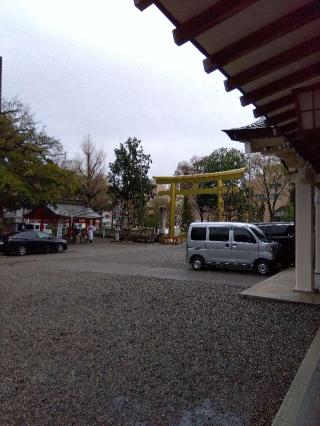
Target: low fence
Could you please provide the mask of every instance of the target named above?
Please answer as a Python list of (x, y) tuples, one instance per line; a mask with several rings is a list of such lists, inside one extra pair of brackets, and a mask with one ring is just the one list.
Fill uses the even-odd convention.
[(106, 229), (99, 229), (95, 232), (95, 236), (99, 236), (103, 238), (108, 238), (116, 240), (118, 239), (122, 240), (131, 241), (141, 242), (152, 243), (154, 242), (157, 236), (154, 228), (134, 228), (126, 230), (118, 231), (114, 229), (110, 229), (104, 228)]

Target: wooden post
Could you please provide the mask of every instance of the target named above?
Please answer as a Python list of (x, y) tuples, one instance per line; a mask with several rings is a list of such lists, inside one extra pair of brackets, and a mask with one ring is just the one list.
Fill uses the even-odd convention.
[(171, 184), (170, 193), (170, 221), (169, 234), (169, 238), (174, 240), (174, 233), (175, 215), (176, 195), (176, 185), (173, 181)]

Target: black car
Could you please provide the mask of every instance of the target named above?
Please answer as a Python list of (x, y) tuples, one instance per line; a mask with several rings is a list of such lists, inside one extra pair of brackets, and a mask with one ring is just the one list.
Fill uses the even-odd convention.
[(68, 244), (66, 240), (57, 238), (44, 232), (38, 231), (35, 232), (31, 231), (26, 231), (13, 234), (11, 234), (3, 237), (3, 252), (6, 254), (15, 253), (18, 255), (22, 256), (28, 253), (43, 253), (56, 252), (61, 253), (68, 248)]
[(3, 252), (4, 240), (4, 238), (1, 234), (0, 236), (0, 252)]
[(255, 223), (264, 233), (268, 239), (275, 241), (281, 244), (282, 250), (282, 259), (284, 266), (294, 264), (295, 260), (295, 227), (293, 222), (272, 222), (268, 223)]

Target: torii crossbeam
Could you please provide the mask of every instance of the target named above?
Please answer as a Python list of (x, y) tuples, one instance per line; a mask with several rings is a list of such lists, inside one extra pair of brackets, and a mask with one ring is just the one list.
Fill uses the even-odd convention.
[[(224, 208), (222, 194), (223, 192), (224, 180), (234, 180), (242, 178), (246, 172), (246, 168), (240, 168), (242, 169), (237, 169), (220, 172), (191, 175), (182, 175), (166, 177), (155, 176), (154, 179), (157, 184), (166, 184), (171, 185), (169, 191), (159, 191), (158, 195), (166, 195), (170, 196), (170, 215), (169, 238), (174, 239), (174, 225), (176, 201), (176, 196), (181, 195), (185, 196), (190, 195), (217, 194), (218, 220), (221, 220), (223, 214)], [(200, 188), (199, 185), (205, 182), (212, 182), (217, 181), (217, 186), (213, 188)], [(192, 184), (192, 188), (188, 189), (177, 189), (177, 184), (185, 184), (187, 183)]]

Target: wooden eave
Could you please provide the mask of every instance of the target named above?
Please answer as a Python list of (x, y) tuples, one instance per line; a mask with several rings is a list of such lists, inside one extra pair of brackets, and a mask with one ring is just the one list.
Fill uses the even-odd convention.
[[(143, 9), (152, 3), (160, 9), (176, 27), (173, 33), (175, 42), (180, 45), (189, 41), (205, 55), (204, 65), (207, 73), (219, 69), (226, 77), (225, 87), (227, 91), (238, 89), (242, 93), (241, 102), (244, 106), (251, 103), (255, 106), (254, 113), (255, 117), (266, 116), (268, 124), (276, 126), (278, 130), (292, 145), (296, 144), (299, 154), (312, 164), (315, 168), (319, 169), (320, 161), (318, 154), (311, 156), (310, 152), (316, 153), (320, 151), (318, 143), (311, 138), (306, 144), (301, 134), (292, 90), (302, 86), (320, 82), (320, 0), (199, 0), (195, 2), (182, 2), (178, 0), (134, 0), (138, 7)], [(262, 130), (252, 130), (252, 135), (257, 134)]]

